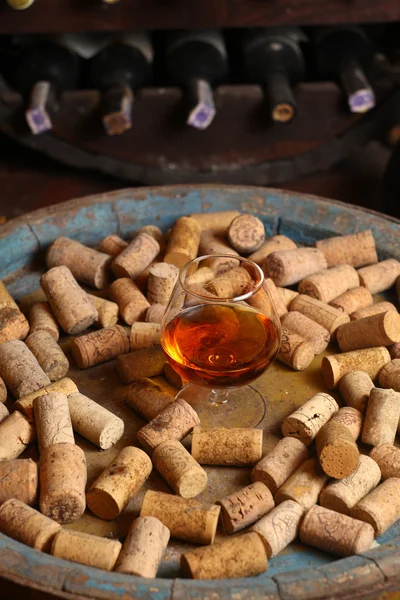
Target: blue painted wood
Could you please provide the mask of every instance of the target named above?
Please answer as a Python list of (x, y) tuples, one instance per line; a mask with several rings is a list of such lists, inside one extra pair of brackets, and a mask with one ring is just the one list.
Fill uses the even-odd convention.
[(13, 231), (8, 232), (8, 226), (5, 230), (4, 234), (0, 235), (0, 278), (3, 278), (28, 264), (39, 250), (39, 244), (37, 239), (28, 225), (17, 226)]
[[(0, 274), (14, 295), (19, 297), (39, 287), (40, 270), (34, 261), (57, 236), (65, 235), (94, 246), (107, 235), (117, 232), (124, 237), (129, 237), (144, 224), (154, 223), (166, 231), (176, 218), (184, 214), (234, 209), (255, 214), (262, 219), (269, 234), (278, 233), (290, 235), (296, 242), (310, 244), (324, 236), (354, 233), (370, 227), (373, 231), (381, 258), (391, 256), (400, 259), (400, 222), (382, 215), (351, 206), (310, 196), (254, 187), (204, 186), (175, 187), (123, 190), (100, 196), (94, 196), (33, 213), (9, 223), (0, 230)], [(166, 600), (171, 597), (179, 599), (250, 598), (266, 600), (323, 597), (340, 587), (342, 573), (348, 573), (355, 592), (360, 583), (362, 570), (367, 569), (372, 585), (381, 585), (382, 573), (376, 566), (380, 561), (389, 574), (394, 559), (400, 561), (400, 522), (378, 540), (383, 546), (360, 557), (338, 560), (322, 552), (302, 549), (273, 558), (267, 573), (254, 578), (216, 582), (165, 579), (145, 580), (77, 565), (40, 553), (0, 534), (0, 575), (20, 578), (38, 585), (88, 597), (111, 600), (132, 598)]]

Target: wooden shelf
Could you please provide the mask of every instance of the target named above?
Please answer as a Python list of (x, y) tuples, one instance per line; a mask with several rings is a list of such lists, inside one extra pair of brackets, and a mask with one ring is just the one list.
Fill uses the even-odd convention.
[(290, 125), (274, 124), (268, 118), (268, 108), (261, 90), (258, 86), (220, 86), (215, 93), (217, 116), (210, 127), (202, 133), (185, 125), (184, 101), (181, 90), (174, 88), (145, 88), (138, 93), (133, 111), (133, 128), (122, 135), (110, 137), (104, 134), (99, 116), (100, 94), (96, 91), (77, 91), (64, 94), (53, 120), (54, 130), (50, 133), (37, 136), (30, 135), (23, 118), (23, 100), (17, 93), (4, 93), (0, 98), (0, 131), (23, 144), (63, 162), (77, 167), (94, 169), (130, 180), (153, 184), (181, 182), (215, 182), (269, 184), (283, 183), (300, 176), (327, 169), (390, 127), (400, 94), (391, 87), (378, 87), (378, 107), (364, 116), (355, 116), (346, 111), (341, 90), (331, 82), (300, 84), (296, 91), (298, 115)]
[(314, 25), (362, 22), (362, 23), (400, 20), (400, 3), (396, 0), (221, 0), (123, 0), (112, 5), (105, 4), (99, 0), (38, 0), (29, 8), (23, 11), (17, 11), (9, 8), (3, 0), (0, 10), (0, 34), (19, 33), (56, 33), (72, 31), (110, 31), (144, 29), (154, 30), (163, 29), (215, 27), (228, 28), (260, 26), (295, 25)]

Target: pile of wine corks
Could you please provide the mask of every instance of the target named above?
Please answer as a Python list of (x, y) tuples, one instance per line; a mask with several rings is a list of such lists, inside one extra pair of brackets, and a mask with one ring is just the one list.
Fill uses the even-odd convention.
[[(58, 238), (46, 251), (47, 272), (41, 277), (41, 289), (15, 303), (4, 285), (0, 284), (0, 475), (0, 531), (37, 549), (71, 561), (141, 577), (155, 577), (170, 537), (197, 545), (181, 557), (182, 576), (206, 579), (252, 576), (267, 571), (269, 561), (295, 539), (341, 557), (369, 550), (374, 540), (400, 518), (400, 449), (396, 447), (396, 433), (400, 431), (400, 317), (394, 304), (373, 297), (395, 286), (400, 297), (400, 263), (393, 258), (379, 262), (371, 231), (318, 241), (314, 248), (299, 248), (285, 235), (266, 236), (263, 221), (252, 215), (228, 211), (179, 217), (166, 235), (152, 224), (142, 227), (131, 241), (111, 234), (94, 250), (68, 238)], [(322, 358), (321, 373), (328, 390), (338, 387), (343, 408), (331, 394), (321, 391), (282, 421), (282, 440), (263, 457), (263, 430), (202, 427), (196, 411), (153, 377), (161, 375), (177, 389), (187, 384), (168, 364), (160, 345), (160, 325), (181, 267), (195, 257), (207, 254), (213, 255), (194, 282), (200, 286), (237, 266), (236, 256), (246, 256), (261, 266), (266, 276), (264, 287), (273, 299), (284, 329), (278, 360), (294, 370), (303, 370), (331, 344), (336, 354)], [(127, 405), (147, 422), (128, 446), (124, 447), (88, 487), (86, 459), (75, 438), (78, 433), (102, 451), (113, 447), (124, 435), (124, 421), (97, 402), (79, 392), (79, 381), (68, 376), (71, 360), (81, 370), (114, 360)], [(124, 543), (63, 528), (81, 517), (85, 510), (106, 521), (116, 519), (144, 487), (154, 469), (164, 480), (171, 492), (146, 491), (139, 516), (132, 521)], [(197, 498), (208, 487), (207, 466), (240, 467), (249, 473), (248, 485), (210, 503)], [(22, 454), (30, 444), (38, 444), (39, 464)]]

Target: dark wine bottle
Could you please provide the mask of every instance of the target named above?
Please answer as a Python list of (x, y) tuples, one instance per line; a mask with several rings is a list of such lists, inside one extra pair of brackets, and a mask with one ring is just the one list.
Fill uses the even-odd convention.
[(372, 109), (375, 105), (375, 95), (372, 87), (368, 79), (368, 74), (371, 69), (374, 58), (374, 47), (362, 29), (356, 26), (346, 26), (321, 28), (314, 31), (315, 55), (317, 66), (322, 76), (333, 77), (340, 83), (346, 95), (349, 108), (352, 113), (364, 113)]
[(187, 124), (197, 129), (202, 130), (206, 129), (214, 119), (216, 111), (212, 86), (221, 82), (228, 76), (228, 61), (226, 48), (221, 32), (212, 29), (186, 32), (175, 32), (170, 35), (167, 41), (166, 54), (166, 73), (169, 81), (173, 84), (185, 88), (189, 107), (187, 120)]
[(150, 36), (143, 32), (136, 32), (121, 36), (105, 46), (90, 60), (89, 73), (90, 84), (101, 90), (103, 94), (102, 122), (108, 135), (121, 134), (132, 126), (131, 116), (134, 99), (134, 91), (145, 84), (150, 82), (152, 78), (153, 58), (153, 48)]
[(43, 39), (26, 46), (22, 52), (14, 73), (12, 77), (12, 81), (17, 90), (24, 95), (29, 95), (29, 105), (25, 112), (25, 118), (33, 134), (38, 134), (52, 129), (52, 124), (50, 112), (62, 91), (74, 88), (78, 85), (80, 70), (80, 61), (79, 56), (67, 47), (64, 43), (60, 43), (50, 39)]
[(290, 122), (295, 116), (297, 111), (294, 90), (295, 85), (304, 78), (305, 70), (305, 63), (300, 43), (306, 41), (306, 37), (302, 31), (296, 28), (283, 27), (279, 28), (251, 29), (244, 33), (242, 42), (243, 62), (243, 69), (246, 77), (249, 81), (260, 84), (265, 90), (269, 105), (272, 120), (281, 123)]

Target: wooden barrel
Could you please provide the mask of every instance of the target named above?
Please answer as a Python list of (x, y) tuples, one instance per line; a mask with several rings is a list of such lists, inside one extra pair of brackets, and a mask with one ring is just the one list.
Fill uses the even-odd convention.
[[(154, 223), (166, 231), (176, 218), (184, 214), (232, 209), (256, 214), (263, 220), (268, 234), (278, 233), (289, 236), (300, 244), (313, 245), (316, 240), (336, 234), (349, 234), (371, 228), (375, 238), (380, 259), (391, 257), (400, 259), (400, 221), (338, 202), (279, 190), (253, 187), (203, 186), (168, 187), (128, 189), (79, 199), (38, 211), (8, 222), (0, 231), (0, 276), (16, 299), (38, 288), (40, 275), (44, 272), (44, 250), (57, 236), (67, 236), (89, 245), (95, 245), (112, 232), (129, 239), (142, 225)], [(173, 543), (160, 568), (158, 578), (149, 580), (100, 570), (61, 560), (37, 551), (0, 534), (0, 588), (3, 598), (47, 600), (51, 598), (125, 600), (132, 598), (139, 600), (170, 600), (233, 598), (240, 600), (307, 600), (329, 598), (396, 598), (389, 593), (400, 589), (400, 521), (378, 539), (380, 546), (360, 555), (340, 560), (296, 543), (281, 555), (271, 559), (268, 572), (255, 578), (214, 581), (194, 581), (179, 578), (179, 555), (188, 545)], [(295, 373), (277, 363), (255, 383), (270, 402), (261, 424), (267, 430), (265, 452), (279, 438), (279, 422), (316, 391), (326, 391), (319, 375), (321, 357), (317, 357), (306, 373)], [(72, 366), (70, 373), (82, 392), (108, 405), (118, 383), (113, 363), (106, 364), (81, 372)], [(103, 522), (88, 514), (74, 524), (74, 528), (91, 533), (122, 537), (139, 508), (142, 496), (138, 496), (115, 522)], [(232, 468), (209, 469), (209, 486), (202, 497), (213, 501), (248, 483), (248, 470)], [(100, 453), (87, 442), (78, 441), (91, 458), (88, 475), (90, 483), (115, 454), (116, 448)], [(144, 423), (115, 398), (119, 416), (125, 420), (126, 431), (121, 445), (132, 444), (134, 432)], [(168, 491), (164, 483), (155, 475), (151, 488)]]

